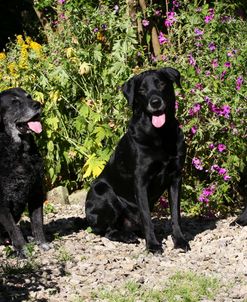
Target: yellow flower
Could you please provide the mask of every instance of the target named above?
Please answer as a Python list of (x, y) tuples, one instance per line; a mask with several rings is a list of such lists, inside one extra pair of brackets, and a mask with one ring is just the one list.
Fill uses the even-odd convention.
[(31, 37), (28, 36), (28, 38), (27, 36), (25, 40), (28, 45), (30, 45), (32, 41)]
[(33, 51), (34, 49), (34, 52), (38, 55), (40, 55), (42, 50), (42, 47), (39, 43), (32, 41), (30, 43), (30, 47)]
[(13, 63), (9, 63), (7, 66), (8, 69), (11, 75), (12, 76), (16, 77), (17, 75), (17, 66), (15, 62), (11, 62)]
[(22, 35), (17, 35), (16, 40), (17, 40), (17, 44), (20, 46), (24, 45), (25, 44), (25, 40), (24, 42)]
[(22, 45), (21, 49), (21, 53), (19, 63), (19, 67), (25, 69), (27, 68), (28, 64), (28, 52), (27, 50), (28, 46), (26, 45)]
[(74, 49), (71, 47), (70, 47), (66, 49), (66, 54), (67, 58), (70, 58), (74, 56)]
[(1, 61), (6, 59), (6, 56), (4, 52), (1, 52), (0, 55), (0, 59)]

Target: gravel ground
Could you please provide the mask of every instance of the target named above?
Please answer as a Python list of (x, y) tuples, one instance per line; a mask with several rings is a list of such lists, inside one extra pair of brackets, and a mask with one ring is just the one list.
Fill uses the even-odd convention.
[[(174, 250), (170, 233), (171, 229), (168, 218), (154, 219), (155, 227), (158, 231), (159, 238), (163, 240), (164, 252), (161, 256), (149, 254), (145, 251), (145, 242), (141, 239), (139, 244), (126, 244), (110, 241), (95, 235), (87, 231), (81, 205), (65, 205), (56, 207), (57, 213), (52, 213), (45, 215), (45, 230), (52, 243), (52, 247), (49, 251), (41, 252), (35, 246), (31, 260), (7, 259), (4, 250), (4, 246), (0, 246), (0, 253), (2, 269), (5, 273), (1, 275), (0, 269), (0, 302), (21, 301), (37, 301), (41, 302), (74, 301), (80, 297), (85, 301), (95, 301), (91, 294), (103, 288), (109, 289), (122, 287), (127, 281), (133, 280), (149, 288), (158, 288), (170, 276), (179, 271), (189, 271), (208, 276), (215, 277), (220, 280), (221, 287), (215, 299), (210, 301), (224, 302), (239, 301), (247, 301), (247, 227), (229, 226), (234, 217), (221, 220), (211, 220), (187, 218), (183, 218), (182, 225), (186, 238), (190, 240), (191, 251), (184, 253), (179, 250)], [(23, 222), (23, 226), (28, 233), (28, 224)], [(13, 267), (20, 268), (15, 273)], [(6, 272), (9, 267), (12, 267), (12, 271)]]

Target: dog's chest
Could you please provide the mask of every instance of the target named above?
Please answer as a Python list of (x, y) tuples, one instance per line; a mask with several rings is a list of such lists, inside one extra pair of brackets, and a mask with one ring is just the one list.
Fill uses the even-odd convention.
[(2, 182), (7, 182), (18, 184), (22, 184), (24, 188), (25, 185), (32, 186), (33, 183), (42, 177), (42, 163), (40, 158), (38, 154), (31, 154), (27, 152), (14, 152), (10, 153), (6, 154), (6, 157), (1, 159), (1, 169), (0, 173)]

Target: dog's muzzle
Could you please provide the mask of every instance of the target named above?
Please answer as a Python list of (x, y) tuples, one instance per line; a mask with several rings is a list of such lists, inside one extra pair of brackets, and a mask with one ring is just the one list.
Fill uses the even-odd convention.
[(166, 107), (163, 101), (160, 97), (154, 97), (149, 101), (147, 109), (151, 113), (152, 117), (152, 125), (157, 128), (159, 128), (163, 126), (165, 124), (166, 118), (164, 111), (165, 111), (165, 107)]

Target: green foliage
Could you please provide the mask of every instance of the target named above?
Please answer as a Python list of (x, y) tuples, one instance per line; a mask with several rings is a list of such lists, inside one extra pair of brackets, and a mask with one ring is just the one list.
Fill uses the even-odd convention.
[[(146, 302), (157, 301), (157, 302), (161, 301), (174, 302), (179, 301), (194, 302), (198, 302), (204, 299), (213, 299), (215, 296), (219, 288), (219, 282), (216, 278), (207, 277), (189, 272), (185, 273), (179, 272), (169, 278), (167, 282), (165, 282), (161, 289), (150, 289), (145, 287), (133, 281), (129, 281), (123, 288), (120, 288), (115, 291), (111, 291), (103, 290), (98, 292), (94, 294), (95, 301), (98, 298), (109, 302), (113, 301), (124, 302), (145, 301)], [(161, 287), (161, 284), (156, 284), (160, 287)]]
[[(110, 1), (60, 1), (43, 0), (36, 2), (37, 9), (43, 10), (50, 6), (54, 13), (50, 26), (45, 32), (49, 43), (40, 45), (29, 38), (18, 36), (15, 44), (10, 45), (7, 53), (0, 53), (0, 90), (15, 86), (20, 86), (27, 90), (43, 104), (43, 134), (37, 139), (45, 161), (48, 188), (59, 184), (67, 186), (70, 191), (87, 186), (100, 173), (126, 128), (130, 113), (121, 91), (122, 84), (132, 75), (148, 68), (171, 66), (176, 68), (181, 72), (183, 90), (176, 89), (178, 108), (177, 116), (185, 133), (188, 147), (188, 155), (184, 172), (183, 209), (191, 214), (223, 214), (238, 205), (240, 174), (246, 165), (246, 70), (247, 48), (246, 41), (247, 27), (245, 22), (235, 14), (235, 5), (217, 2), (211, 7), (203, 1), (198, 2), (184, 1), (180, 3), (180, 7), (172, 7), (172, 0), (169, 4), (169, 11), (175, 14), (170, 26), (166, 28), (163, 23), (170, 18), (164, 7), (148, 5), (147, 19), (160, 9), (161, 15), (155, 17), (159, 34), (166, 38), (165, 42), (160, 39), (161, 47), (161, 55), (155, 59), (150, 53), (145, 54), (147, 47), (139, 45), (136, 28), (132, 24), (127, 13), (126, 1), (118, 1), (118, 11)], [(220, 144), (225, 145), (225, 150), (219, 152)], [(241, 76), (245, 81), (240, 85)]]

